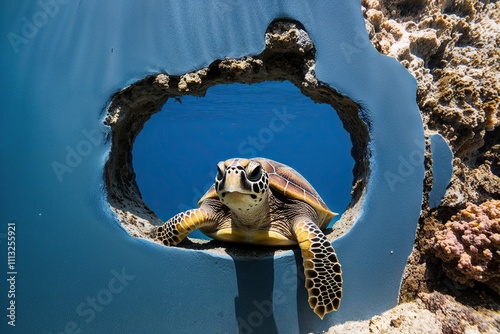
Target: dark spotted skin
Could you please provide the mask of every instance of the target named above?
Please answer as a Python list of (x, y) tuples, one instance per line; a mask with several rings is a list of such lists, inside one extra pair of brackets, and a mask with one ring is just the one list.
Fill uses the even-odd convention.
[(174, 246), (180, 243), (190, 233), (196, 229), (199, 229), (207, 235), (231, 223), (231, 214), (229, 209), (219, 201), (212, 199), (207, 199), (206, 203), (202, 204), (200, 208), (188, 210), (177, 214), (171, 218), (163, 225), (153, 228), (150, 233), (151, 237), (166, 246)]
[(167, 221), (164, 225), (154, 228), (151, 232), (151, 236), (155, 239), (161, 241), (166, 246), (173, 246), (178, 244), (190, 233), (197, 228), (203, 227), (205, 221), (209, 221), (209, 215), (207, 211), (201, 208), (198, 208), (179, 213)]
[(322, 320), (325, 314), (336, 310), (340, 307), (340, 303), (342, 296), (342, 270), (335, 251), (331, 244), (321, 230), (312, 222), (306, 219), (302, 221), (298, 220), (294, 225), (294, 232), (300, 245), (303, 262), (305, 277), (305, 286), (308, 291), (309, 297), (308, 301), (310, 306)]
[[(219, 172), (216, 177), (214, 187), (215, 185), (215, 191), (219, 193), (223, 189), (225, 185), (225, 177), (224, 173), (230, 174), (234, 173), (235, 174), (240, 175), (240, 180), (241, 188), (250, 192), (257, 194), (262, 194), (266, 192), (269, 187), (269, 176), (265, 171), (261, 171), (258, 178), (254, 180), (246, 177), (245, 170), (242, 166), (238, 165), (231, 165), (225, 168), (223, 172), (219, 166)], [(224, 193), (222, 191), (222, 197), (224, 197)]]

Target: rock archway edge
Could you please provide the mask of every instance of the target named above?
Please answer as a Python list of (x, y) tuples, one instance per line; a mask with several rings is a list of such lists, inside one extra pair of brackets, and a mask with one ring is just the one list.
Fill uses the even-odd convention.
[[(115, 94), (109, 107), (105, 123), (111, 127), (112, 143), (109, 158), (105, 168), (105, 176), (109, 203), (124, 228), (134, 237), (149, 238), (149, 232), (154, 225), (159, 225), (163, 223), (142, 199), (139, 188), (136, 182), (132, 162), (132, 149), (135, 139), (151, 116), (160, 110), (169, 98), (176, 98), (187, 95), (204, 96), (208, 88), (218, 84), (241, 83), (257, 83), (265, 81), (282, 81), (287, 80), (299, 87), (303, 94), (317, 102), (330, 104), (338, 113), (353, 142), (352, 154), (356, 162), (354, 167), (353, 198), (346, 213), (329, 234), (330, 239), (340, 236), (348, 230), (355, 220), (355, 212), (358, 207), (369, 172), (367, 147), (368, 139), (368, 128), (359, 116), (359, 106), (351, 100), (316, 79), (314, 72), (315, 60), (315, 50), (311, 40), (303, 28), (299, 23), (288, 21), (276, 21), (269, 28), (266, 34), (266, 49), (260, 55), (235, 59), (216, 60), (206, 68), (179, 76), (170, 76), (166, 74), (151, 75)], [(210, 243), (188, 241), (183, 247), (219, 251), (222, 244), (215, 241)], [(260, 256), (271, 253), (265, 249), (258, 252)], [(234, 247), (233, 254), (239, 253)]]

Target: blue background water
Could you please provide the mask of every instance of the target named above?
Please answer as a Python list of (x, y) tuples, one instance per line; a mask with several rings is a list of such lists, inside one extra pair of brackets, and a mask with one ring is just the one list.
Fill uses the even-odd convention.
[[(213, 183), (217, 162), (233, 157), (251, 158), (262, 156), (290, 165), (299, 171), (315, 188), (332, 211), (341, 214), (350, 201), (353, 178), (352, 170), (354, 165), (350, 152), (352, 146), (349, 136), (331, 105), (315, 103), (290, 82), (266, 82), (252, 85), (243, 84), (221, 85), (211, 87), (204, 98), (188, 96), (182, 97), (182, 103), (174, 99), (169, 99), (162, 110), (149, 120), (137, 138), (133, 150), (134, 168), (143, 199), (161, 219), (166, 220), (178, 212), (197, 207), (197, 202)], [(194, 231), (191, 237), (206, 238), (202, 233)]]
[(429, 204), (430, 208), (434, 208), (438, 207), (443, 199), (452, 176), (453, 172), (453, 154), (449, 146), (443, 137), (439, 134), (432, 134), (430, 137), (430, 144), (432, 156), (432, 162), (433, 184), (432, 188), (429, 194)]
[[(416, 82), (395, 60), (380, 55), (369, 42), (358, 1), (333, 2), (287, 1), (144, 1), (139, 4), (120, 1), (21, 1), (7, 0), (1, 6), (0, 96), (2, 103), (0, 118), (0, 264), (0, 320), (0, 333), (57, 333), (62, 332), (107, 333), (206, 332), (234, 333), (238, 328), (292, 332), (321, 331), (338, 322), (370, 317), (395, 305), (405, 264), (412, 247), (421, 204), (424, 168), (415, 157), (423, 157), (424, 143), (422, 123), (415, 101)], [(231, 258), (176, 248), (167, 248), (130, 237), (119, 225), (106, 203), (103, 178), (103, 167), (109, 152), (108, 129), (101, 124), (112, 94), (147, 75), (162, 72), (178, 75), (207, 66), (216, 59), (258, 54), (264, 49), (264, 32), (271, 21), (281, 17), (297, 18), (306, 27), (317, 49), (316, 76), (322, 81), (358, 102), (370, 124), (370, 173), (365, 200), (356, 223), (348, 234), (334, 242), (344, 273), (344, 296), (340, 310), (321, 321), (310, 310), (293, 252), (287, 252), (267, 261), (235, 261)], [(16, 223), (16, 328), (7, 325), (6, 225), (10, 220)], [(258, 310), (263, 304), (272, 304), (273, 316)], [(403, 170), (400, 165), (411, 156), (416, 163)], [(315, 177), (298, 164), (290, 163), (309, 177)], [(256, 322), (255, 314), (260, 314), (263, 323)]]

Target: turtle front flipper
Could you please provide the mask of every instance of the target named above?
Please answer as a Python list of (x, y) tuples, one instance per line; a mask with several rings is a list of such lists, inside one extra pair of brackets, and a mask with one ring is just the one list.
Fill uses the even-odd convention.
[(179, 244), (185, 237), (194, 230), (203, 227), (213, 224), (210, 214), (206, 209), (200, 207), (200, 208), (188, 210), (175, 215), (164, 224), (161, 226), (156, 227), (151, 230), (151, 237), (167, 246), (171, 246)]
[(342, 295), (342, 272), (341, 267), (334, 249), (326, 237), (316, 224), (309, 220), (305, 219), (299, 219), (293, 225), (293, 229), (301, 250), (305, 276), (305, 286), (308, 291), (309, 298), (308, 299), (310, 306), (317, 315), (322, 319), (326, 313), (335, 311), (339, 308)]

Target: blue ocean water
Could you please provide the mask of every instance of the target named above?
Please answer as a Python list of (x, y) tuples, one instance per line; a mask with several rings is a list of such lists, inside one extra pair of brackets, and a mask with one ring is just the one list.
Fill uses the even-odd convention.
[[(6, 0), (1, 7), (0, 95), (2, 102), (0, 117), (0, 261), (7, 262), (7, 223), (16, 223), (16, 328), (7, 323), (7, 306), (14, 298), (8, 297), (7, 267), (0, 271), (0, 333), (187, 333), (206, 332), (235, 333), (241, 327), (262, 333), (273, 326), (255, 326), (256, 305), (273, 303), (273, 315), (266, 318), (281, 333), (320, 332), (334, 324), (348, 320), (367, 319), (395, 305), (405, 264), (413, 245), (422, 199), (423, 165), (412, 166), (411, 172), (400, 174), (400, 164), (424, 149), (422, 120), (415, 102), (416, 82), (396, 60), (381, 56), (370, 44), (358, 1), (332, 3), (297, 0), (277, 1), (160, 1), (150, 0), (132, 4), (116, 0), (103, 1), (53, 0), (27, 1)], [(104, 187), (104, 167), (110, 149), (109, 130), (102, 122), (112, 95), (148, 75), (159, 73), (178, 75), (208, 66), (213, 60), (259, 54), (265, 47), (264, 35), (270, 21), (284, 17), (297, 19), (305, 26), (317, 48), (316, 78), (359, 104), (370, 121), (370, 172), (366, 195), (357, 223), (345, 236), (334, 241), (344, 274), (344, 296), (340, 310), (321, 320), (309, 309), (298, 262), (290, 250), (268, 261), (236, 261), (226, 256), (177, 248), (168, 248), (135, 238), (124, 231), (109, 208)], [(328, 196), (342, 177), (350, 187), (352, 175), (334, 172), (338, 165), (333, 144), (322, 137), (337, 118), (329, 108), (329, 120), (316, 120), (305, 133), (291, 128), (315, 117), (301, 118), (306, 108), (293, 111), (295, 96), (257, 109), (252, 118), (260, 111), (271, 112), (251, 129), (233, 126), (244, 135), (218, 158), (218, 149), (207, 147), (194, 180), (191, 172), (171, 195), (185, 191), (185, 198), (171, 198), (173, 214), (181, 203), (192, 207), (198, 186), (201, 195), (217, 160), (237, 155), (253, 154), (251, 145), (238, 145), (269, 126), (274, 109), (296, 115), (282, 132), (274, 133), (264, 148), (255, 153), (290, 164), (310, 180), (332, 210), (341, 211), (346, 206)], [(191, 129), (169, 141), (211, 137), (206, 132), (206, 124), (190, 122), (190, 126), (170, 129), (171, 133), (185, 127)], [(313, 148), (296, 155), (282, 149), (292, 141), (292, 153), (310, 141)], [(206, 97), (190, 101), (208, 101), (213, 90), (228, 88), (221, 86), (210, 90)], [(170, 179), (181, 178), (182, 172), (164, 172)], [(184, 157), (195, 156), (192, 146), (182, 152)], [(332, 161), (325, 164), (310, 163), (324, 158)], [(386, 175), (394, 175), (397, 182), (388, 183)], [(298, 137), (281, 139), (289, 131)], [(159, 186), (162, 172), (153, 175)], [(189, 105), (190, 99), (185, 97), (181, 106)], [(157, 213), (166, 220), (171, 213)]]
[[(133, 149), (133, 163), (137, 182), (144, 200), (162, 220), (167, 220), (178, 212), (197, 207), (197, 202), (213, 183), (216, 172), (216, 162), (234, 157), (252, 158), (259, 156), (269, 158), (291, 166), (304, 176), (315, 188), (332, 211), (342, 214), (351, 198), (353, 159), (350, 154), (352, 146), (348, 133), (344, 128), (336, 112), (330, 105), (315, 103), (289, 81), (252, 84), (228, 84), (211, 87), (205, 97), (184, 96), (180, 99), (169, 99), (160, 112), (152, 116), (136, 139)], [(191, 237), (206, 238), (202, 233), (195, 231)]]

